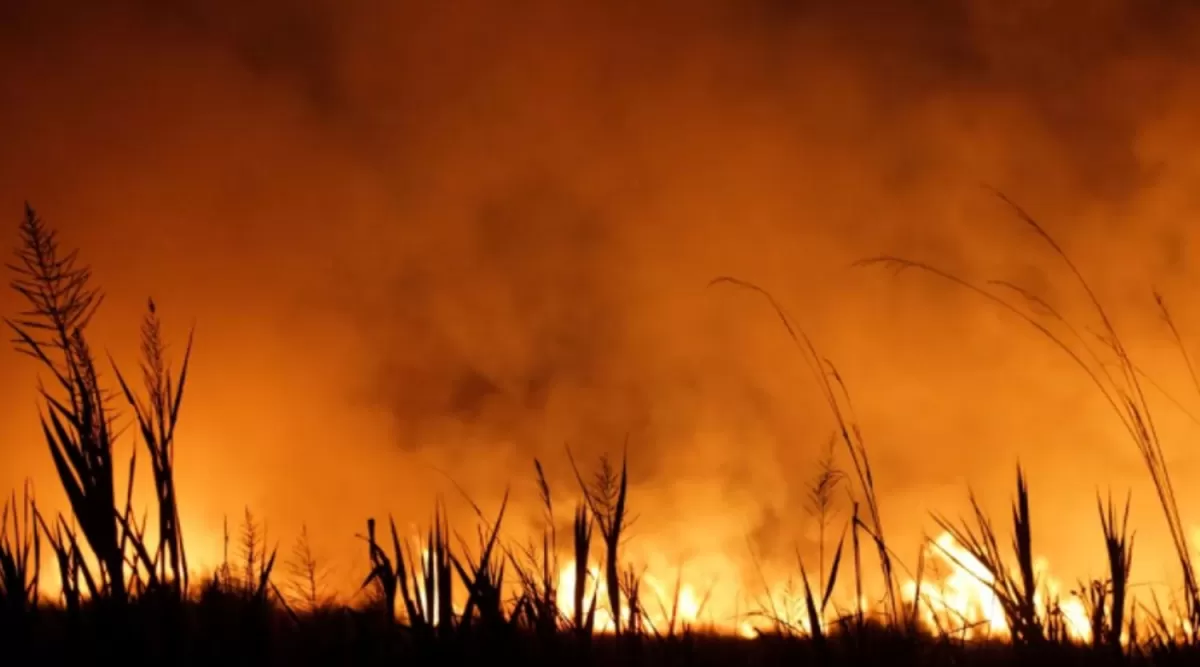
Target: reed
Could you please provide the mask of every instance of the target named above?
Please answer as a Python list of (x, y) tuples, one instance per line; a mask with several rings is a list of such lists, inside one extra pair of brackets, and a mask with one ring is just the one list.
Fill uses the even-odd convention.
[[(1109, 311), (1082, 272), (1055, 238), (1030, 214), (1004, 194), (996, 191), (997, 196), (1068, 271), (1100, 326), (1099, 335), (1083, 335), (1089, 329), (1067, 319), (1056, 307), (1028, 288), (1004, 280), (993, 280), (980, 284), (923, 261), (885, 255), (858, 261), (857, 266), (883, 266), (897, 271), (915, 270), (959, 286), (1008, 312), (1031, 327), (1073, 362), (1084, 374), (1108, 406), (1137, 450), (1150, 477), (1167, 526), (1182, 580), (1182, 628), (1190, 643), (1200, 643), (1200, 591), (1192, 554), (1160, 435), (1147, 396), (1145, 374), (1134, 361), (1131, 352), (1116, 329)], [(1177, 346), (1199, 393), (1200, 382), (1164, 298), (1156, 290), (1152, 295)]]
[[(319, 571), (305, 528), (294, 552), (292, 594), (286, 595), (273, 583), (278, 551), (261, 522), (246, 509), (240, 534), (241, 553), (225, 563), (195, 591), (190, 584), (175, 478), (175, 436), (192, 350), (191, 334), (177, 375), (170, 367), (157, 307), (151, 301), (142, 322), (140, 396), (112, 362), (118, 393), (107, 390), (85, 331), (103, 298), (74, 252), (61, 252), (54, 232), (27, 206), (12, 284), (28, 308), (8, 322), (18, 350), (35, 358), (54, 382), (40, 388), (42, 431), (71, 512), (45, 517), (28, 487), (20, 502), (13, 493), (0, 515), (0, 656), (28, 656), (16, 637), (54, 664), (99, 659), (90, 649), (123, 638), (112, 658), (126, 662), (215, 664), (459, 664), (487, 660), (537, 664), (872, 664), (883, 662), (923, 665), (998, 664), (1019, 660), (1045, 664), (1185, 664), (1200, 657), (1196, 626), (1200, 611), (1190, 553), (1178, 538), (1183, 526), (1158, 436), (1139, 384), (1142, 376), (1086, 282), (1049, 235), (1019, 208), (1018, 213), (1073, 270), (1108, 332), (1100, 349), (1080, 343), (1079, 329), (1028, 292), (1002, 282), (981, 287), (917, 262), (886, 257), (867, 262), (923, 270), (964, 285), (1021, 316), (1079, 363), (1121, 418), (1149, 470), (1175, 543), (1183, 580), (1181, 612), (1176, 618), (1156, 598), (1139, 608), (1130, 595), (1134, 536), (1129, 524), (1129, 498), (1121, 511), (1111, 498), (1097, 503), (1108, 570), (1106, 579), (1080, 584), (1091, 626), (1091, 643), (1073, 640), (1057, 602), (1049, 597), (1034, 568), (1032, 493), (1023, 469), (1017, 468), (1010, 555), (972, 494), (970, 521), (933, 517), (986, 571), (985, 580), (1001, 602), (1011, 637), (1007, 643), (967, 640), (963, 627), (921, 625), (925, 556), (918, 556), (913, 599), (901, 600), (897, 579), (904, 566), (888, 544), (872, 466), (844, 378), (766, 290), (733, 277), (714, 280), (765, 296), (812, 373), (834, 421), (834, 438), (849, 463), (844, 474), (828, 453), (812, 479), (808, 508), (820, 535), (815, 569), (797, 552), (802, 608), (799, 624), (785, 611), (774, 610), (777, 631), (751, 639), (715, 636), (680, 620), (682, 567), (670, 600), (659, 599), (661, 624), (649, 613), (646, 571), (625, 559), (631, 525), (628, 442), (618, 464), (604, 455), (593, 473), (585, 474), (567, 450), (580, 496), (571, 513), (571, 538), (560, 553), (557, 508), (541, 461), (533, 462), (544, 523), (540, 538), (520, 545), (503, 531), (509, 494), (490, 517), (473, 503), (478, 522), (473, 543), (456, 532), (441, 501), (419, 542), (402, 536), (391, 516), (384, 536), (373, 518), (367, 520), (364, 589), (373, 593), (365, 609), (322, 596)], [(128, 461), (129, 487), (118, 488), (114, 396), (122, 396), (134, 419), (138, 441)], [(133, 512), (132, 487), (138, 451), (148, 455), (155, 492), (156, 543), (147, 539), (147, 515)], [(883, 593), (880, 608), (867, 608), (862, 543), (865, 537), (878, 557)], [(59, 599), (44, 599), (39, 591), (42, 546), (47, 545), (63, 585)], [(835, 491), (844, 479), (850, 489), (850, 514), (829, 553), (825, 545), (833, 524)], [(834, 594), (848, 567), (853, 567), (854, 609), (837, 609)], [(1157, 303), (1194, 377), (1190, 361), (1165, 301), (1156, 294)], [(575, 576), (572, 590), (558, 590), (563, 564)], [(602, 603), (612, 616), (611, 634), (597, 626)], [(1051, 319), (1047, 323), (1020, 307), (1032, 303)], [(159, 631), (179, 639), (164, 652)], [(161, 615), (164, 598), (180, 613)], [(1116, 358), (1115, 372), (1100, 361)]]

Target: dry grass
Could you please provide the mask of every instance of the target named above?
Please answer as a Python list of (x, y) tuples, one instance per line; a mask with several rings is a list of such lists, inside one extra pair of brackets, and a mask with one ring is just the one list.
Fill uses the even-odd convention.
[[(603, 456), (589, 473), (567, 452), (578, 486), (571, 502), (571, 537), (559, 544), (557, 503), (539, 460), (534, 462), (545, 527), (539, 539), (517, 544), (502, 537), (508, 495), (492, 515), (473, 503), (478, 525), (474, 542), (454, 531), (440, 502), (419, 545), (403, 537), (390, 517), (383, 536), (374, 518), (367, 521), (363, 604), (336, 603), (322, 591), (321, 568), (304, 532), (293, 550), (287, 595), (276, 586), (276, 555), (263, 525), (247, 510), (240, 529), (238, 564), (227, 555), (221, 568), (198, 586), (189, 585), (186, 551), (174, 483), (174, 446), (192, 345), (189, 338), (179, 375), (172, 374), (153, 301), (142, 323), (142, 396), (138, 396), (113, 363), (117, 392), (108, 390), (86, 337), (86, 325), (102, 299), (73, 253), (61, 253), (54, 232), (27, 208), (12, 283), (30, 306), (10, 323), (19, 350), (36, 358), (55, 382), (41, 389), (43, 434), (70, 504), (70, 514), (44, 518), (29, 492), (5, 504), (0, 532), (0, 652), (19, 658), (38, 657), (56, 664), (104, 659), (152, 664), (356, 664), (504, 662), (552, 664), (759, 665), (810, 662), (825, 664), (1009, 664), (1016, 659), (1048, 664), (1171, 664), (1199, 658), (1200, 597), (1162, 448), (1140, 385), (1142, 378), (1095, 296), (1058, 245), (1023, 210), (1015, 209), (1077, 276), (1107, 331), (1098, 347), (1035, 295), (1003, 282), (978, 286), (924, 263), (889, 257), (865, 262), (926, 271), (964, 286), (1022, 317), (1079, 364), (1113, 407), (1146, 462), (1177, 549), (1183, 584), (1182, 624), (1160, 606), (1137, 607), (1129, 592), (1134, 540), (1128, 524), (1129, 500), (1120, 513), (1111, 499), (1097, 504), (1109, 571), (1105, 581), (1080, 582), (1093, 633), (1090, 645), (1070, 640), (1053, 603), (1040, 604), (1033, 560), (1031, 495), (1024, 473), (1018, 468), (1010, 564), (993, 524), (973, 498), (970, 523), (935, 517), (985, 569), (1012, 631), (1012, 642), (965, 642), (960, 627), (927, 628), (921, 624), (922, 590), (907, 602), (899, 595), (900, 558), (889, 548), (868, 451), (842, 376), (765, 289), (731, 277), (712, 281), (753, 291), (766, 298), (808, 366), (834, 421), (834, 441), (847, 465), (843, 473), (830, 449), (812, 480), (809, 509), (820, 533), (816, 572), (797, 554), (803, 609), (799, 624), (768, 602), (762, 610), (776, 628), (752, 640), (717, 636), (681, 620), (682, 570), (671, 598), (647, 600), (643, 577), (622, 552), (633, 524), (626, 447), (618, 464)], [(113, 396), (123, 396), (141, 442), (127, 464), (132, 480), (139, 450), (148, 454), (155, 491), (157, 542), (146, 540), (146, 520), (136, 521), (130, 488), (117, 490)], [(864, 539), (883, 583), (879, 603), (834, 610), (835, 588), (852, 586), (856, 602), (865, 598)], [(53, 552), (64, 587), (58, 601), (37, 595), (43, 543)], [(843, 484), (850, 497), (850, 513), (833, 543), (834, 494)], [(557, 590), (563, 562), (575, 575), (571, 591)], [(1182, 351), (1184, 345), (1161, 297), (1155, 297)], [(611, 613), (612, 633), (600, 632), (600, 610)], [(911, 575), (920, 583), (925, 567), (923, 550)], [(1021, 307), (1034, 303), (1046, 322)], [(1100, 358), (1116, 358), (1116, 373)]]
[[(1081, 271), (1062, 247), (1034, 217), (1006, 196), (997, 192), (998, 196), (1069, 271), (1099, 326), (1099, 333), (1090, 333), (1091, 328), (1068, 320), (1060, 310), (1032, 291), (1019, 285), (999, 280), (978, 284), (925, 262), (890, 256), (879, 257), (859, 262), (861, 266), (884, 266), (900, 271), (914, 269), (958, 285), (1011, 313), (1032, 327), (1080, 368), (1109, 406), (1136, 448), (1149, 474), (1172, 541), (1181, 576), (1180, 601), (1170, 605), (1171, 614), (1165, 613), (1158, 602), (1150, 613), (1156, 643), (1197, 645), (1200, 641), (1200, 587), (1162, 443), (1144, 385), (1149, 381), (1117, 331), (1109, 312)], [(1179, 331), (1161, 294), (1154, 290), (1152, 296), (1168, 329), (1172, 335), (1198, 392), (1200, 383)], [(1124, 545), (1110, 543), (1111, 517), (1106, 517), (1105, 536), (1110, 562), (1125, 557)]]

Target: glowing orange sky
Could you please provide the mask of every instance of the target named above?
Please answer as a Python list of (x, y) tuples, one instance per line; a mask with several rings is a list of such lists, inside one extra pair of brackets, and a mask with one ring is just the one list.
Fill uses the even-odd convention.
[[(1166, 291), (1184, 330), (1200, 336), (1200, 315), (1189, 302), (1198, 207), (1200, 67), (1197, 14), (1180, 2), (934, 2), (902, 11), (888, 2), (555, 3), (213, 2), (115, 2), (84, 10), (63, 2), (11, 0), (0, 7), (0, 212), (15, 228), (26, 198), (86, 256), (110, 296), (92, 334), (128, 365), (143, 299), (155, 296), (180, 346), (189, 323), (198, 324), (195, 366), (178, 445), (185, 528), (209, 534), (248, 503), (287, 542), (303, 521), (331, 553), (360, 555), (352, 536), (370, 514), (424, 520), (437, 492), (454, 495), (440, 468), (490, 503), (511, 483), (522, 501), (532, 501), (532, 456), (541, 456), (568, 496), (564, 441), (585, 457), (630, 440), (640, 532), (694, 550), (706, 539), (741, 550), (747, 533), (777, 537), (766, 552), (806, 538), (800, 503), (831, 424), (781, 329), (759, 299), (704, 286), (715, 275), (736, 275), (771, 288), (848, 378), (873, 455), (892, 532), (915, 544), (930, 508), (954, 513), (971, 483), (991, 506), (1006, 501), (1018, 456), (1030, 471), (1042, 548), (1054, 559), (1086, 563), (1099, 557), (1093, 492), (1146, 486), (1136, 453), (1078, 372), (1022, 325), (935, 281), (848, 269), (852, 260), (885, 252), (932, 260), (971, 275), (1020, 280), (1071, 306), (1051, 261), (980, 184), (1001, 188), (1047, 222), (1118, 310), (1121, 324), (1160, 381), (1194, 403), (1148, 297), (1151, 283)], [(34, 369), (14, 353), (3, 367), (0, 490), (33, 476), (52, 494), (51, 464), (35, 429)], [(1190, 424), (1164, 405), (1168, 444), (1182, 478), (1198, 473)], [(1136, 523), (1149, 535), (1163, 528), (1147, 494), (1135, 498)], [(1185, 495), (1185, 515), (1200, 516), (1200, 494)]]

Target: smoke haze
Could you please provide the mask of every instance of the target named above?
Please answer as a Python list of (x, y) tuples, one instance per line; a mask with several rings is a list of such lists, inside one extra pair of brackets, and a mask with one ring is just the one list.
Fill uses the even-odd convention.
[[(1152, 543), (1165, 536), (1135, 450), (1084, 375), (1026, 325), (960, 290), (920, 275), (850, 268), (854, 260), (886, 253), (927, 260), (974, 279), (1015, 280), (1079, 318), (1091, 316), (1062, 266), (984, 185), (1002, 190), (1045, 223), (1110, 303), (1143, 368), (1189, 407), (1197, 397), (1152, 303), (1151, 285), (1164, 291), (1184, 332), (1200, 333), (1200, 314), (1190, 302), (1200, 174), (1200, 10), (1169, 0), (854, 2), (797, 1), (428, 3), (345, 0), (79, 3), (11, 0), (0, 6), (0, 211), (15, 229), (26, 199), (81, 252), (109, 296), (92, 333), (125, 366), (135, 364), (137, 324), (147, 296), (156, 299), (179, 353), (193, 321), (198, 335), (177, 455), (185, 532), (215, 555), (223, 518), (250, 506), (285, 541), (305, 522), (324, 550), (348, 568), (360, 567), (354, 534), (369, 515), (425, 522), (438, 492), (468, 521), (450, 477), (490, 509), (511, 484), (524, 521), (538, 518), (531, 461), (542, 458), (565, 504), (574, 488), (565, 446), (584, 464), (629, 442), (637, 538), (674, 560), (716, 549), (743, 554), (748, 534), (767, 555), (787, 559), (793, 542), (806, 540), (805, 488), (834, 427), (808, 372), (770, 308), (759, 296), (708, 281), (730, 274), (770, 289), (846, 379), (872, 455), (889, 528), (911, 554), (932, 510), (955, 513), (971, 485), (990, 508), (1007, 501), (1017, 459), (1029, 470), (1041, 548), (1055, 561), (1096, 568), (1095, 490), (1135, 488), (1135, 523)], [(57, 498), (52, 466), (36, 426), (36, 369), (14, 352), (4, 365), (1, 488), (33, 476), (43, 496)], [(1156, 395), (1177, 479), (1196, 476), (1195, 424)], [(1185, 517), (1196, 518), (1200, 495), (1181, 490)], [(21, 305), (8, 293), (0, 301), (8, 315)]]

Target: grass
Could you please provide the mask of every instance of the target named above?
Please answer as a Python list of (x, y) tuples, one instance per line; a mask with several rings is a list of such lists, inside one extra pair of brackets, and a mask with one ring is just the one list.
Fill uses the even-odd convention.
[[(23, 661), (218, 664), (359, 664), (504, 662), (539, 664), (767, 665), (788, 663), (949, 665), (954, 664), (1192, 664), (1200, 655), (1200, 592), (1173, 485), (1138, 370), (1090, 285), (1045, 228), (1013, 203), (1014, 211), (1070, 269), (1101, 323), (1101, 335), (1089, 337), (1036, 294), (1005, 282), (975, 284), (923, 262), (889, 256), (861, 264), (915, 270), (953, 282), (1018, 316), (1075, 361), (1113, 409), (1146, 464), (1176, 552), (1181, 580), (1176, 601), (1135, 600), (1130, 587), (1135, 542), (1128, 519), (1131, 502), (1097, 498), (1099, 530), (1109, 569), (1104, 580), (1081, 581), (1070, 601), (1048, 587), (1036, 569), (1030, 484), (1018, 466), (1009, 551), (1001, 547), (1001, 533), (972, 494), (970, 519), (932, 518), (957, 546), (934, 540), (916, 555), (914, 571), (889, 546), (875, 476), (845, 380), (766, 289), (732, 277), (717, 278), (711, 285), (747, 290), (765, 299), (810, 370), (835, 424), (834, 437), (811, 482), (807, 508), (820, 540), (816, 566), (797, 554), (798, 604), (777, 600), (768, 586), (757, 611), (760, 631), (753, 639), (719, 634), (684, 612), (682, 569), (667, 599), (624, 554), (635, 517), (628, 481), (628, 442), (618, 461), (603, 456), (590, 472), (567, 451), (576, 483), (569, 500), (571, 535), (559, 540), (559, 506), (540, 461), (533, 462), (544, 520), (541, 534), (517, 543), (503, 531), (509, 496), (491, 514), (471, 501), (478, 523), (473, 541), (454, 529), (439, 502), (420, 541), (399, 532), (393, 519), (366, 518), (361, 593), (353, 603), (336, 600), (324, 590), (324, 574), (304, 529), (283, 572), (265, 527), (247, 509), (237, 538), (241, 552), (231, 557), (227, 526), (225, 561), (209, 577), (191, 582), (175, 486), (175, 442), (193, 344), (190, 334), (178, 374), (170, 366), (157, 307), (151, 300), (141, 326), (141, 385), (133, 386), (111, 358), (111, 379), (101, 372), (86, 330), (103, 297), (75, 252), (62, 252), (56, 234), (27, 206), (11, 286), (26, 301), (27, 309), (8, 320), (17, 350), (36, 359), (53, 382), (40, 388), (42, 434), (69, 504), (69, 514), (44, 515), (29, 489), (9, 497), (0, 517), (0, 651), (16, 665)], [(975, 577), (1001, 608), (1008, 637), (980, 636), (979, 621), (940, 603), (934, 580), (927, 578), (927, 554), (935, 554)], [(155, 523), (135, 514), (131, 490), (139, 455), (150, 460)], [(122, 411), (133, 416), (138, 444), (127, 462), (114, 460), (115, 420)], [(43, 547), (51, 554), (63, 586), (53, 600), (39, 593)], [(1200, 392), (1197, 376), (1163, 298), (1154, 296)], [(1086, 640), (1072, 630), (1069, 603), (1084, 611)], [(849, 498), (849, 516), (839, 518), (835, 500), (840, 491)], [(118, 465), (131, 480), (124, 489), (115, 484)], [(853, 592), (847, 605), (837, 591)]]

